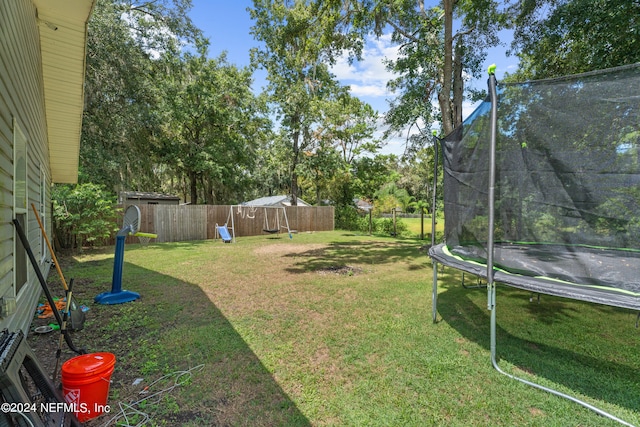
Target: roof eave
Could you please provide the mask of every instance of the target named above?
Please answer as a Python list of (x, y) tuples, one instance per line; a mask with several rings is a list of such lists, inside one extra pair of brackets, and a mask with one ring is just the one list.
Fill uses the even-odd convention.
[[(76, 183), (78, 178), (79, 154), (84, 103), (84, 86), (87, 31), (87, 25), (96, 0), (33, 0), (37, 13), (41, 49), (43, 84), (49, 156), (52, 181), (58, 183)], [(60, 91), (61, 86), (65, 88), (64, 95)]]

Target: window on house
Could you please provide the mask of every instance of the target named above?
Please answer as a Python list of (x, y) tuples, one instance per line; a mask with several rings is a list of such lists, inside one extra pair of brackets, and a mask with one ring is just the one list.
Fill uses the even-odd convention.
[[(13, 188), (14, 192), (14, 216), (18, 221), (27, 235), (27, 139), (14, 118), (14, 141), (13, 150), (14, 172)], [(14, 274), (15, 294), (17, 295), (21, 289), (28, 281), (27, 256), (25, 249), (16, 231), (14, 229)]]
[[(14, 231), (15, 250), (14, 255), (15, 265), (14, 274), (15, 292), (16, 296), (28, 280), (27, 267), (27, 262), (28, 260), (25, 248), (22, 243), (16, 232)], [(26, 214), (16, 214), (16, 218), (24, 230), (26, 227)]]
[(43, 228), (40, 233), (39, 245), (40, 249), (41, 259), (40, 261), (42, 265), (45, 262), (48, 255), (48, 250), (45, 239), (46, 227), (46, 192), (47, 190), (46, 175), (40, 163), (39, 171), (40, 173), (40, 180), (39, 193), (40, 193), (38, 214), (40, 218), (40, 222)]

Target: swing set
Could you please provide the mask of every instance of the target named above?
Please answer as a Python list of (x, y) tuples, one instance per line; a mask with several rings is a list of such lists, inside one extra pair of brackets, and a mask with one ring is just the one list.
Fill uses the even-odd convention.
[(248, 210), (242, 208), (244, 206), (238, 205), (236, 206), (231, 206), (226, 220), (223, 225), (215, 224), (215, 238), (221, 238), (224, 243), (228, 243), (235, 242), (235, 233), (234, 212), (234, 208), (237, 209), (237, 214), (240, 218), (244, 219), (245, 217), (253, 219), (255, 216), (255, 209), (250, 209)]
[[(270, 234), (279, 234), (282, 229), (286, 229), (290, 239), (292, 239), (292, 231), (290, 230), (285, 207), (264, 207), (264, 219), (265, 219), (263, 231)], [(269, 214), (268, 210), (273, 210), (272, 221), (269, 221)]]
[(295, 231), (290, 229), (285, 207), (252, 206), (238, 205), (230, 207), (229, 213), (225, 222), (223, 225), (215, 224), (215, 238), (221, 238), (224, 243), (228, 243), (235, 242), (236, 238), (234, 217), (237, 216), (242, 219), (255, 219), (259, 209), (262, 209), (264, 213), (264, 219), (263, 232), (270, 234), (278, 234), (285, 228), (291, 240), (292, 235)]

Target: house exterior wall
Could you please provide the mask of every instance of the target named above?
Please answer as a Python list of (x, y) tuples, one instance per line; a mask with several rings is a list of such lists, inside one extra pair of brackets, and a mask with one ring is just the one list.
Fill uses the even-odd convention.
[[(50, 264), (45, 262), (46, 249), (31, 203), (38, 210), (49, 234), (51, 229), (50, 194), (50, 172), (40, 50), (39, 33), (35, 7), (30, 0), (0, 1), (0, 305), (15, 297), (16, 309), (13, 314), (0, 312), (0, 329), (7, 328), (11, 331), (23, 330), (27, 334), (41, 291), (40, 285), (28, 258), (15, 249), (18, 240), (12, 220), (17, 214), (25, 219), (25, 232), (43, 275), (47, 276)], [(21, 131), (26, 142), (26, 200), (16, 206), (14, 202), (14, 142)], [(20, 267), (26, 270), (27, 283), (18, 289), (15, 278)]]

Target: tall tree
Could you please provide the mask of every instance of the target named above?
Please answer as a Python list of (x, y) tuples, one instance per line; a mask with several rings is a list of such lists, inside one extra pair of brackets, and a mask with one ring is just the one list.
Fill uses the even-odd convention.
[(313, 151), (305, 152), (304, 159), (300, 166), (300, 181), (301, 196), (309, 201), (313, 200), (317, 205), (321, 205), (324, 200), (330, 200), (335, 203), (337, 202), (331, 193), (335, 175), (345, 175), (345, 164), (337, 150), (331, 145), (326, 146), (322, 145)]
[[(332, 97), (318, 102), (320, 113), (319, 121), (311, 136), (315, 143), (304, 154), (300, 162), (300, 177), (306, 180), (307, 187), (312, 187), (315, 200), (319, 205), (323, 199), (330, 199), (329, 187), (336, 174), (343, 174), (346, 178), (351, 176), (350, 171), (356, 158), (364, 155), (376, 153), (380, 146), (380, 141), (374, 138), (376, 126), (377, 113), (367, 104), (345, 92), (341, 92), (336, 98)], [(341, 180), (341, 185), (353, 186), (353, 182), (349, 179)], [(352, 206), (353, 197), (347, 202)], [(306, 190), (303, 182), (301, 189)], [(335, 199), (331, 200), (336, 203)]]
[(512, 50), (517, 53), (521, 61), (520, 69), (512, 78), (520, 80), (554, 77), (630, 64), (640, 61), (640, 50), (637, 45), (640, 29), (640, 2), (627, 0), (542, 0), (516, 2), (511, 9), (515, 31)]
[(277, 131), (272, 132), (264, 144), (261, 145), (259, 149), (253, 176), (255, 181), (253, 197), (246, 197), (250, 199), (261, 197), (266, 195), (270, 196), (283, 194), (287, 194), (290, 189), (290, 177), (288, 164), (289, 160), (290, 147), (289, 138), (284, 130), (281, 128)]
[[(438, 162), (435, 158), (435, 150), (433, 145), (418, 152), (413, 162), (403, 164), (399, 170), (401, 177), (397, 181), (400, 186), (407, 189), (407, 191), (419, 201), (424, 201), (428, 207), (426, 211), (429, 211), (432, 204), (434, 172), (434, 164)], [(437, 186), (441, 189), (441, 184)]]
[[(465, 94), (464, 81), (470, 76), (479, 77), (481, 64), (485, 57), (487, 48), (500, 43), (496, 32), (506, 24), (506, 15), (496, 0), (444, 0), (429, 8), (424, 0), (355, 0), (351, 1), (329, 0), (320, 3), (341, 15), (343, 20), (351, 24), (341, 27), (353, 36), (365, 37), (371, 32), (378, 36), (391, 33), (393, 42), (399, 46), (397, 59), (388, 61), (387, 67), (399, 76), (390, 83), (390, 88), (396, 91), (397, 95), (386, 118), (392, 133), (408, 127), (419, 130), (417, 137), (407, 139), (410, 153), (412, 144), (420, 145), (430, 141), (430, 126), (436, 120), (440, 121), (443, 134), (448, 134), (462, 122), (462, 105)], [(435, 108), (431, 101), (436, 101), (439, 108)]]
[(200, 33), (193, 25), (186, 14), (191, 6), (190, 0), (161, 0), (149, 2), (98, 0), (88, 26), (85, 90), (85, 107), (80, 154), (80, 181), (101, 183), (113, 191), (128, 189), (158, 190), (161, 185), (155, 174), (153, 142), (158, 133), (161, 122), (157, 114), (158, 94), (155, 90), (157, 79), (164, 79), (163, 70), (158, 70), (156, 58), (182, 41), (194, 44), (203, 44)]
[(181, 176), (188, 182), (190, 203), (197, 204), (201, 195), (208, 204), (235, 201), (240, 197), (250, 178), (248, 171), (253, 170), (257, 147), (269, 125), (263, 105), (251, 90), (252, 76), (250, 68), (240, 69), (228, 63), (224, 55), (216, 59), (208, 59), (201, 55), (188, 54), (183, 57), (178, 57), (173, 61), (170, 76), (162, 87), (165, 94), (165, 123), (163, 127), (162, 159), (173, 171), (175, 175)]
[(400, 176), (397, 171), (399, 162), (397, 156), (393, 155), (377, 155), (373, 157), (363, 157), (356, 160), (352, 168), (355, 183), (354, 190), (356, 196), (371, 201), (375, 198), (376, 193), (387, 183), (397, 181)]
[(381, 147), (381, 142), (374, 136), (377, 126), (378, 114), (370, 105), (347, 93), (339, 95), (336, 99), (330, 99), (322, 105), (323, 120), (320, 124), (319, 134), (325, 145), (333, 146), (340, 154), (345, 164), (352, 164), (356, 157), (366, 154), (375, 154)]
[(314, 143), (313, 133), (314, 127), (321, 118), (319, 103), (340, 89), (329, 71), (328, 67), (343, 48), (349, 45), (349, 39), (336, 30), (340, 17), (325, 11), (316, 3), (303, 0), (254, 0), (254, 7), (249, 11), (255, 24), (252, 28), (252, 33), (262, 44), (261, 48), (252, 51), (253, 62), (267, 70), (268, 90), (276, 115), (287, 135), (290, 149), (288, 159), (290, 171), (290, 188), (293, 205), (297, 204), (299, 166), (304, 152), (309, 150)]

